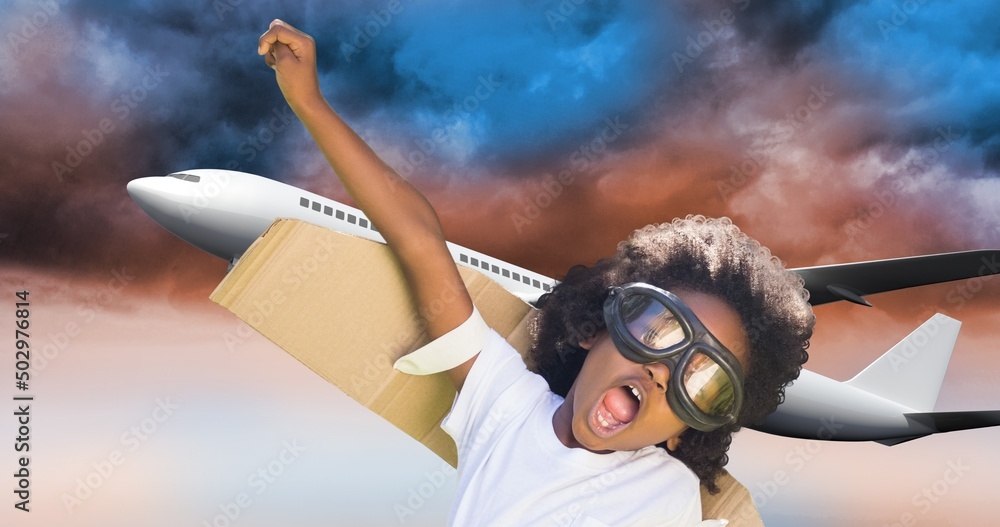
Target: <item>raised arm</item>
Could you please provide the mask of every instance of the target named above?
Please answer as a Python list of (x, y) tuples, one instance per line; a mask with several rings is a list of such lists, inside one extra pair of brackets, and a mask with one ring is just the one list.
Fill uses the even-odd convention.
[[(384, 237), (399, 261), (425, 323), (429, 339), (437, 338), (463, 323), (472, 312), (473, 304), (446, 245), (439, 220), (433, 208), (423, 195), (390, 167), (344, 122), (323, 97), (318, 82), (315, 44), (312, 37), (276, 19), (260, 38), (258, 52), (275, 71), (279, 86), (290, 107), (306, 127), (350, 194)], [(447, 372), (457, 389), (461, 389), (475, 357)]]

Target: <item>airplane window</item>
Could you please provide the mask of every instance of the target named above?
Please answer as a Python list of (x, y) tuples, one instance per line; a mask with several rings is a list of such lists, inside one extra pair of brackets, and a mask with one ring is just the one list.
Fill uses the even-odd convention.
[(378, 232), (378, 230), (373, 223), (370, 227), (372, 231)]
[(340, 220), (344, 220), (345, 219), (345, 215), (343, 211), (339, 210), (337, 210), (335, 214), (335, 217)]
[(324, 206), (324, 214), (328, 216), (332, 216), (333, 211), (332, 207), (328, 206)]
[(503, 269), (502, 271), (502, 275), (505, 277), (510, 277), (510, 273), (507, 269)]
[(513, 280), (518, 281), (520, 280), (520, 276), (518, 273), (514, 272), (513, 271), (512, 276)]
[(480, 266), (483, 270), (489, 270), (489, 264), (486, 262), (485, 261), (481, 261)]
[(302, 197), (300, 199), (300, 206), (308, 208), (309, 206), (309, 199)]
[(498, 274), (499, 273), (499, 269), (498, 266), (492, 264), (491, 269), (494, 274)]
[(541, 285), (539, 281), (537, 280), (532, 280), (532, 285), (537, 288), (539, 288)]
[(352, 214), (348, 214), (348, 222), (352, 224), (356, 224), (357, 217), (356, 216)]
[(312, 204), (312, 210), (319, 212), (321, 209), (321, 205), (319, 202), (315, 202), (315, 200)]
[(362, 227), (367, 228), (368, 226), (368, 220), (363, 218), (359, 218), (359, 225)]
[(522, 278), (522, 282), (525, 284), (530, 285), (531, 283), (530, 278), (527, 276), (523, 276)]
[(471, 265), (474, 266), (478, 266), (479, 262), (477, 258), (471, 258)]
[(544, 284), (543, 287), (545, 291), (550, 291), (551, 289), (551, 285), (549, 284)]
[(200, 182), (200, 176), (193, 175), (180, 173), (167, 174), (167, 176), (182, 180), (196, 182)]
[(464, 263), (468, 263), (468, 256), (464, 254), (461, 254), (460, 257), (460, 262)]

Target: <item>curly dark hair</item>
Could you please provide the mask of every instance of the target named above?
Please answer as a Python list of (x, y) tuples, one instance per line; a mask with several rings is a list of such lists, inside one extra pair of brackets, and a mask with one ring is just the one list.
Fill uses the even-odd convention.
[[(759, 423), (783, 401), (785, 387), (797, 378), (808, 357), (807, 351), (815, 320), (801, 276), (787, 270), (768, 250), (742, 232), (727, 218), (707, 219), (702, 216), (689, 217), (639, 229), (618, 245), (615, 255), (598, 261), (591, 267), (577, 265), (569, 270), (564, 280), (538, 300), (539, 311), (532, 325), (534, 343), (529, 355), (536, 371), (545, 378), (553, 392), (565, 397), (580, 371), (588, 352), (577, 344), (604, 329), (603, 304), (609, 287), (630, 282), (645, 282), (666, 289), (682, 289), (713, 295), (724, 300), (739, 314), (749, 343), (743, 408), (734, 423), (707, 433), (691, 428), (682, 433), (677, 449), (668, 453), (685, 463), (713, 495), (719, 491), (715, 481), (728, 461), (727, 453), (734, 433), (744, 426)], [(656, 446), (666, 449), (665, 442)]]

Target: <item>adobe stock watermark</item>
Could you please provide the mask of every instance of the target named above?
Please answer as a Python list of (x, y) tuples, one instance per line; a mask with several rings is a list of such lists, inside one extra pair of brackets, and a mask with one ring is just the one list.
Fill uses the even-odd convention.
[[(778, 145), (786, 143), (796, 136), (807, 122), (828, 103), (835, 94), (823, 84), (810, 86), (810, 90), (803, 102), (777, 122), (778, 133), (781, 137), (777, 141)], [(743, 187), (753, 178), (758, 176), (766, 165), (765, 160), (747, 150), (737, 164), (730, 164), (730, 172), (727, 178), (716, 181), (717, 190), (722, 200), (726, 200)]]
[(226, 172), (213, 172), (210, 174), (201, 176), (200, 184), (195, 189), (191, 204), (180, 204), (178, 208), (185, 223), (190, 224), (193, 218), (209, 207), (211, 200), (221, 195), (222, 191), (228, 187), (231, 182), (231, 175)]
[[(338, 247), (332, 239), (324, 239), (315, 248), (312, 254), (286, 269), (280, 278), (281, 286), (254, 300), (249, 311), (237, 324), (234, 331), (226, 330), (221, 334), (228, 352), (235, 353), (238, 347), (251, 337), (255, 327), (259, 327), (282, 306), (289, 301), (291, 294), (303, 287), (307, 287), (317, 273), (327, 272), (326, 264), (331, 260)], [(351, 375), (350, 381), (355, 393), (360, 393), (372, 383), (381, 382), (392, 368), (394, 359), (414, 336), (398, 330), (392, 338), (387, 338), (380, 343), (380, 352), (366, 354), (363, 368)], [(410, 314), (412, 327), (423, 328), (425, 317), (434, 317), (442, 312), (457, 300), (459, 292), (458, 285), (443, 288), (434, 298), (430, 299), (423, 314), (414, 312)]]
[(911, 16), (915, 14), (929, 0), (906, 0), (899, 4), (892, 2), (891, 14), (887, 20), (882, 18), (879, 19), (876, 24), (883, 38), (883, 41), (888, 41), (892, 33), (898, 30), (909, 21)]
[(93, 496), (95, 492), (115, 474), (125, 462), (129, 454), (133, 454), (155, 434), (168, 419), (181, 407), (170, 400), (170, 396), (164, 399), (155, 399), (156, 405), (149, 415), (127, 429), (120, 437), (119, 441), (122, 448), (114, 449), (101, 459), (90, 464), (93, 470), (81, 477), (75, 478), (76, 485), (72, 493), (63, 492), (60, 498), (67, 512), (71, 514)]
[(523, 208), (519, 211), (511, 214), (510, 219), (518, 234), (522, 233), (523, 229), (535, 221), (545, 209), (549, 208), (568, 186), (575, 182), (575, 174), (579, 174), (584, 172), (605, 155), (609, 146), (616, 141), (630, 125), (621, 122), (620, 115), (613, 118), (604, 118), (604, 128), (589, 141), (581, 145), (570, 154), (569, 159), (573, 170), (564, 169), (559, 171), (558, 175), (546, 174), (540, 184), (541, 190), (532, 197), (525, 199)]
[[(264, 150), (297, 118), (288, 105), (280, 105), (271, 109), (271, 117), (262, 118), (260, 123), (251, 134), (247, 135), (245, 140), (237, 146), (237, 151), (244, 163), (252, 163), (257, 157)], [(226, 164), (226, 168), (230, 170), (242, 170), (242, 165), (238, 159), (231, 159)]]
[(555, 10), (549, 8), (545, 12), (545, 17), (552, 31), (556, 31), (559, 24), (566, 23), (568, 19), (574, 15), (577, 11), (578, 7), (587, 2), (589, 0), (561, 0), (557, 5)]
[(234, 11), (238, 7), (244, 4), (244, 0), (213, 0), (212, 5), (217, 17), (220, 22), (224, 20), (227, 14)]
[(809, 120), (820, 110), (824, 107), (831, 98), (835, 96), (834, 92), (827, 88), (826, 84), (820, 84), (819, 86), (811, 85), (809, 93), (803, 102), (792, 111), (787, 113), (782, 120), (778, 122), (778, 126), (783, 128), (787, 133), (785, 141), (796, 135)]
[[(716, 17), (703, 20), (702, 24), (705, 29), (693, 36), (688, 36), (686, 40), (687, 46), (683, 49), (683, 53), (675, 51), (670, 54), (678, 73), (683, 73), (685, 68), (701, 56), (705, 51), (716, 43), (736, 20), (738, 14), (732, 9), (727, 7), (720, 10)], [(731, 4), (735, 5), (739, 12), (745, 11), (749, 6), (751, 0), (731, 0)]]
[(770, 500), (777, 496), (781, 489), (786, 486), (792, 481), (794, 474), (801, 472), (808, 463), (817, 457), (822, 450), (824, 441), (832, 440), (845, 425), (835, 422), (835, 416), (825, 417), (820, 418), (820, 425), (816, 433), (816, 439), (811, 439), (798, 444), (787, 452), (784, 458), (785, 468), (774, 470), (771, 476), (764, 481), (758, 481), (750, 491), (751, 497), (758, 509), (764, 508)]
[[(396, 331), (393, 338), (382, 341), (379, 352), (366, 356), (362, 370), (351, 375), (350, 382), (356, 394), (369, 387), (371, 383), (377, 383), (384, 380), (387, 373), (393, 371), (394, 358), (399, 356), (401, 350), (405, 350), (407, 345), (411, 343), (412, 336), (402, 331)], [(458, 284), (450, 284), (429, 302), (424, 313), (410, 312), (410, 325), (417, 328), (422, 328), (426, 326), (426, 319), (435, 317), (458, 299), (459, 289)]]
[[(15, 25), (16, 29), (9, 31), (6, 36), (7, 46), (11, 56), (16, 57), (22, 48), (49, 26), (52, 20), (61, 13), (60, 4), (65, 4), (68, 0), (44, 0), (35, 3), (36, 9), (26, 16), (20, 16)], [(8, 12), (6, 16), (11, 16)]]
[(274, 289), (265, 297), (254, 301), (251, 307), (251, 311), (246, 315), (245, 320), (238, 323), (235, 331), (223, 331), (222, 337), (229, 352), (234, 353), (237, 347), (245, 342), (252, 334), (252, 326), (259, 326), (281, 306), (287, 301), (287, 295), (297, 290), (309, 282), (312, 278), (332, 257), (337, 247), (331, 238), (323, 238), (314, 250), (312, 254), (302, 260), (287, 268), (281, 276), (281, 282), (285, 287)]
[(63, 352), (67, 349), (72, 339), (81, 334), (83, 327), (89, 324), (118, 298), (122, 295), (125, 288), (135, 279), (135, 275), (130, 272), (123, 266), (120, 270), (114, 269), (109, 272), (111, 278), (95, 293), (87, 297), (82, 303), (77, 305), (76, 311), (77, 319), (65, 322), (61, 330), (49, 334), (38, 342), (32, 355), (30, 373), (32, 377), (43, 370)]
[(298, 440), (286, 441), (282, 442), (282, 447), (278, 454), (270, 461), (249, 474), (246, 479), (246, 489), (236, 493), (232, 500), (220, 503), (217, 507), (219, 511), (210, 519), (203, 519), (199, 525), (203, 527), (228, 527), (236, 523), (246, 509), (253, 505), (253, 496), (259, 496), (276, 483), (278, 478), (284, 473), (288, 466), (292, 465), (301, 455), (305, 451), (305, 447), (299, 444)]
[(978, 276), (972, 277), (958, 283), (946, 294), (946, 300), (951, 304), (956, 305), (955, 310), (960, 310), (984, 288), (984, 284), (990, 282), (996, 274), (1000, 273), (1000, 261), (998, 261), (997, 253), (994, 252), (988, 256), (981, 257), (982, 264), (978, 270)]
[[(547, 519), (549, 525), (560, 527), (570, 527), (577, 524), (575, 523), (585, 511), (602, 505), (601, 496), (606, 490), (619, 484), (626, 471), (625, 466), (620, 465), (611, 470), (603, 472), (599, 476), (590, 478), (584, 485), (578, 487), (579, 497), (564, 508), (551, 513)], [(636, 462), (641, 463), (656, 463), (651, 457), (642, 457)]]
[[(81, 130), (81, 141), (65, 146), (66, 154), (62, 160), (52, 160), (51, 167), (56, 178), (62, 183), (64, 175), (71, 174), (81, 165), (86, 158), (94, 153), (116, 130), (116, 122), (110, 117), (104, 117), (98, 121), (95, 127)], [(149, 94), (161, 85), (164, 78), (171, 74), (159, 65), (145, 68), (146, 74), (141, 80), (123, 92), (111, 102), (110, 109), (119, 122), (126, 120), (133, 111), (144, 101), (148, 98)]]
[(443, 487), (446, 482), (457, 474), (457, 470), (446, 462), (442, 462), (437, 469), (424, 473), (423, 481), (408, 490), (407, 497), (404, 501), (395, 503), (393, 508), (399, 523), (403, 524), (418, 511)]
[(566, 341), (574, 346), (566, 346), (559, 349), (557, 353), (561, 362), (566, 363), (570, 356), (580, 353), (586, 353), (588, 350), (575, 346), (597, 334), (599, 330), (604, 329), (605, 327), (603, 316), (600, 312), (589, 312), (584, 320), (578, 324), (574, 324), (566, 338)]
[[(844, 226), (845, 233), (851, 240), (860, 237), (874, 224), (898, 204), (905, 189), (903, 181), (898, 178), (893, 178), (884, 188), (873, 192), (873, 198), (857, 209), (856, 216)], [(937, 136), (933, 142), (932, 148), (918, 155), (908, 166), (916, 172), (921, 173), (927, 171), (940, 157), (944, 152), (948, 151), (955, 142), (961, 139), (964, 135), (953, 132), (952, 127), (937, 127)]]
[(913, 512), (913, 508), (921, 515), (925, 515), (951, 491), (967, 474), (971, 470), (970, 466), (965, 465), (960, 458), (948, 461), (946, 467), (941, 476), (930, 483), (921, 487), (919, 491), (913, 494), (910, 501), (912, 508), (900, 514), (897, 520), (891, 523), (883, 524), (883, 527), (915, 527), (919, 522), (919, 517)]
[(359, 54), (371, 44), (373, 40), (383, 33), (388, 27), (405, 9), (406, 5), (400, 0), (388, 0), (383, 7), (370, 10), (364, 22), (354, 26), (350, 42), (340, 41), (340, 51), (345, 61), (350, 64), (355, 55)]
[(450, 141), (449, 127), (455, 124), (462, 119), (467, 119), (480, 109), (483, 103), (502, 85), (494, 79), (493, 74), (477, 76), (477, 83), (470, 93), (459, 101), (454, 102), (450, 108), (442, 115), (446, 125), (435, 127), (426, 137), (413, 140), (417, 148), (412, 148), (405, 154), (397, 171), (401, 177), (408, 178), (434, 156), (438, 150), (439, 146)]
[(920, 326), (905, 340), (904, 345), (898, 348), (894, 347), (888, 355), (889, 363), (894, 373), (899, 373), (900, 369), (906, 365), (924, 350), (934, 336), (941, 330), (941, 319), (937, 314), (929, 319), (926, 323)]

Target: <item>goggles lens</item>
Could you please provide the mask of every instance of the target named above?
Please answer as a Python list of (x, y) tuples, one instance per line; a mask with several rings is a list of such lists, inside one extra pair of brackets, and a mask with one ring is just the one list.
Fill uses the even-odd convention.
[(726, 372), (710, 357), (701, 353), (695, 353), (687, 363), (683, 375), (683, 382), (685, 389), (695, 404), (704, 412), (713, 416), (725, 416), (733, 408), (735, 395), (732, 381)]
[(621, 310), (622, 318), (629, 333), (642, 344), (654, 350), (663, 350), (677, 345), (685, 341), (685, 331), (673, 312), (656, 299), (645, 295), (631, 295), (623, 299)]

